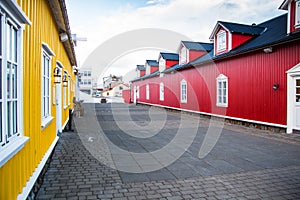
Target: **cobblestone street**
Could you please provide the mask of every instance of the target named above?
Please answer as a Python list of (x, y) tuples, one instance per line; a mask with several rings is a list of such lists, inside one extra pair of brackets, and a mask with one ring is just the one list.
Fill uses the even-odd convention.
[[(193, 115), (167, 111), (142, 105), (110, 104), (84, 104), (85, 110), (85, 116), (74, 119), (77, 132), (66, 132), (62, 134), (55, 149), (50, 166), (44, 177), (44, 180), (36, 199), (300, 199), (300, 135), (288, 135), (253, 129), (235, 125), (225, 124), (214, 148), (203, 158), (199, 158), (199, 150), (209, 129), (210, 120)], [(192, 143), (182, 152), (181, 156), (169, 165), (155, 153), (173, 141), (177, 133), (181, 129), (188, 139), (194, 130), (196, 130)], [(113, 148), (114, 144), (124, 151), (135, 152), (130, 159)], [(137, 159), (134, 154), (149, 153), (153, 156), (149, 159)], [(164, 158), (175, 157), (175, 152), (168, 152)], [(111, 144), (107, 146), (104, 138), (108, 138)], [(132, 169), (136, 169), (139, 173), (128, 172)], [(139, 138), (125, 133), (138, 134)], [(139, 130), (131, 122), (138, 124)], [(158, 166), (158, 170), (148, 170)], [(117, 171), (124, 168), (129, 171)], [(93, 120), (99, 121), (97, 126)], [(130, 118), (126, 115), (130, 112)], [(157, 131), (153, 135), (153, 130)]]

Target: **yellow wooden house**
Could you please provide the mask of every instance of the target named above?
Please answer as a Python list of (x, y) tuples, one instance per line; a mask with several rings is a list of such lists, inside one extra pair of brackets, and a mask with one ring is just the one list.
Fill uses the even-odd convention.
[(71, 35), (65, 2), (64, 0), (0, 0), (0, 105), (0, 199), (6, 200), (15, 199), (26, 199), (46, 163), (58, 140), (60, 134), (69, 120), (69, 110), (73, 109), (73, 98), (75, 93), (76, 71), (76, 60), (74, 50), (74, 46)]

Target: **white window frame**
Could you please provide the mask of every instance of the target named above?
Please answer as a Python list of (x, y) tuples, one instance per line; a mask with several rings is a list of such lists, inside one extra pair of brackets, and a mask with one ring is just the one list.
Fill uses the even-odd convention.
[(145, 63), (146, 75), (150, 75), (150, 66), (147, 62)]
[(300, 0), (296, 0), (295, 5), (295, 28), (300, 28)]
[(180, 64), (182, 65), (187, 63), (188, 62), (187, 55), (187, 48), (184, 47), (186, 46), (182, 46), (181, 50), (180, 51)]
[(162, 81), (160, 84), (159, 94), (161, 95), (159, 95), (160, 101), (164, 101), (164, 84)]
[(163, 59), (162, 55), (159, 60), (159, 71), (162, 72), (165, 70), (166, 66), (166, 61), (167, 60)]
[[(187, 103), (187, 82), (184, 80), (183, 79), (180, 83), (180, 99), (181, 103)], [(183, 87), (185, 87), (185, 92), (183, 92)]]
[(146, 86), (146, 100), (149, 100), (150, 98), (150, 87), (148, 83)]
[(68, 105), (69, 107), (71, 103), (70, 99), (71, 97), (70, 92), (71, 94), (71, 78), (72, 77), (68, 76)]
[(221, 52), (225, 50), (226, 50), (226, 46), (227, 40), (226, 35), (226, 31), (222, 30), (220, 30), (217, 35), (217, 52)]
[[(41, 60), (41, 124), (42, 128), (44, 128), (52, 121), (54, 117), (51, 114), (51, 87), (52, 89), (51, 80), (52, 73), (51, 75), (52, 67), (52, 56), (54, 56), (54, 53), (46, 43), (42, 43)], [(44, 58), (48, 59), (48, 67), (47, 71), (45, 71), (44, 60)], [(45, 87), (45, 83), (44, 78), (47, 79), (47, 83)], [(45, 114), (44, 109), (48, 111)], [(45, 101), (44, 103), (44, 99), (48, 101)], [(46, 89), (45, 91), (43, 90)]]
[[(29, 138), (23, 135), (23, 103), (22, 99), (23, 95), (23, 74), (22, 69), (23, 67), (22, 62), (23, 56), (22, 52), (23, 40), (22, 41), (23, 24), (32, 24), (15, 1), (0, 1), (0, 26), (1, 35), (0, 39), (1, 43), (0, 63), (1, 70), (0, 77), (1, 85), (0, 107), (1, 105), (0, 120), (0, 132), (1, 136), (0, 147), (0, 168), (9, 160), (22, 149)], [(9, 35), (14, 28), (15, 32), (15, 42), (7, 42), (12, 41), (10, 36), (8, 41), (8, 30), (10, 30)], [(16, 105), (15, 111), (15, 115), (6, 115), (9, 112), (7, 104), (12, 108)], [(10, 90), (8, 90), (7, 78), (8, 74), (8, 70), (11, 75), (9, 80)], [(13, 54), (11, 52), (8, 55), (8, 51), (15, 51), (17, 57), (8, 57)], [(16, 68), (13, 75), (12, 67), (7, 68), (8, 63)], [(15, 90), (14, 96), (11, 89), (14, 85)], [(10, 136), (8, 134), (9, 127), (12, 132)], [(10, 119), (7, 117), (13, 117), (15, 123)], [(13, 44), (14, 49), (12, 47)]]
[(216, 79), (216, 105), (220, 107), (228, 107), (228, 77), (222, 74), (220, 74)]

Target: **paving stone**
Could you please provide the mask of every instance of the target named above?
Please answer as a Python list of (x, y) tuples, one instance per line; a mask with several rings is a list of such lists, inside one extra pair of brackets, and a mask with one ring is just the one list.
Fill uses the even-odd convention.
[[(201, 119), (201, 126), (190, 148), (174, 163), (160, 170), (140, 174), (121, 172), (108, 167), (92, 156), (82, 143), (79, 133), (64, 132), (60, 138), (55, 148), (50, 165), (45, 175), (40, 189), (37, 195), (37, 199), (161, 199), (294, 199), (300, 199), (300, 136), (278, 136), (265, 131), (255, 130), (232, 125), (225, 125), (218, 143), (205, 159), (199, 159), (197, 155), (207, 130), (209, 120)], [(117, 145), (123, 146), (135, 152), (146, 152), (150, 150), (157, 150), (169, 143), (176, 133), (180, 119), (179, 113), (167, 111), (167, 119), (163, 131), (148, 139), (130, 137), (119, 129), (113, 118), (110, 104), (98, 104), (85, 107), (87, 114), (93, 108), (97, 110), (97, 118), (104, 127), (106, 136), (111, 139)], [(149, 107), (120, 104), (118, 114), (123, 116), (124, 110), (129, 107), (133, 119), (139, 122), (146, 121)], [(160, 114), (156, 114), (153, 120), (162, 120)], [(195, 121), (195, 116), (189, 116), (189, 123)], [(80, 123), (84, 118), (75, 118), (75, 123)], [(123, 123), (130, 118), (124, 118)], [(155, 113), (161, 112), (158, 108)]]

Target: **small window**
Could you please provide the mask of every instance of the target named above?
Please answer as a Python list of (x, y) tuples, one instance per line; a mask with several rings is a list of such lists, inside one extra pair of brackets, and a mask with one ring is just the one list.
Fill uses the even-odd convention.
[(71, 93), (71, 78), (72, 77), (68, 76), (68, 105), (70, 105)]
[(226, 50), (226, 32), (223, 30), (221, 30), (217, 35), (217, 50), (218, 52)]
[(88, 71), (87, 74), (87, 76), (91, 76), (91, 71)]
[(164, 83), (160, 83), (160, 101), (164, 101)]
[(165, 70), (165, 66), (166, 64), (165, 60), (161, 57), (159, 60), (159, 71), (162, 72)]
[(295, 25), (296, 27), (300, 27), (300, 1), (298, 1), (300, 0), (296, 1), (295, 9), (296, 7), (295, 16)]
[(149, 100), (150, 98), (150, 91), (149, 84), (147, 84), (146, 87), (146, 99)]
[(187, 63), (187, 49), (183, 46), (180, 51), (180, 64), (184, 64)]
[(228, 78), (224, 75), (222, 74), (217, 77), (217, 106), (228, 107)]
[(185, 80), (182, 80), (180, 84), (181, 91), (180, 92), (181, 95), (180, 96), (181, 103), (187, 103), (187, 84)]
[(42, 55), (42, 101), (42, 126), (44, 126), (51, 117), (51, 106), (50, 97), (51, 79), (50, 71), (51, 67), (51, 52), (48, 51), (50, 50), (44, 47), (46, 46), (43, 46)]

